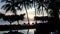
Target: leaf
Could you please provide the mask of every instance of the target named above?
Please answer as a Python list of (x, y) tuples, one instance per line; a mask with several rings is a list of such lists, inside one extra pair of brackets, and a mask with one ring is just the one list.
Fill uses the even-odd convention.
[(17, 8), (18, 10), (22, 10), (22, 7), (21, 9), (19, 5)]
[(11, 6), (9, 6), (6, 10), (6, 12), (10, 10), (11, 8)]
[(1, 0), (1, 2), (7, 2), (9, 0)]
[(10, 5), (11, 4), (4, 4), (1, 8), (1, 9), (4, 8), (4, 10), (8, 8)]

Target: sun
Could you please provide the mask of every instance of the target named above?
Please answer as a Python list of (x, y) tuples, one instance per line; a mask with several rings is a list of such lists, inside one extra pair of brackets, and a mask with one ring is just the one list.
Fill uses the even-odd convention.
[(34, 15), (28, 15), (29, 18), (33, 19), (34, 17)]
[[(35, 23), (35, 21), (30, 21), (30, 25), (32, 25), (36, 24)], [(34, 24), (33, 24), (33, 23), (34, 23)]]
[[(33, 20), (34, 19), (34, 15), (28, 15), (29, 20)], [(27, 15), (25, 15), (24, 18), (27, 19)]]

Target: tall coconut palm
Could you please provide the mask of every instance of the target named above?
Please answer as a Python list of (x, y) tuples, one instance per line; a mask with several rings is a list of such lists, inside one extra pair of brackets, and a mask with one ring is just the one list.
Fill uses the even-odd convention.
[(16, 14), (16, 8), (21, 10), (20, 6), (17, 4), (16, 0), (6, 0), (6, 3), (1, 7), (4, 8), (4, 11), (5, 9), (7, 13), (9, 10), (14, 13)]
[[(43, 11), (45, 7), (46, 12), (48, 13), (48, 7), (49, 1), (47, 0), (37, 0), (38, 5), (38, 9), (37, 7), (38, 11), (36, 12), (40, 13), (40, 11), (43, 16), (44, 16), (44, 11)], [(42, 7), (41, 9), (39, 8)], [(41, 12), (41, 10), (42, 10), (42, 11)], [(49, 14), (47, 14), (47, 15), (48, 15)], [(44, 21), (43, 20), (43, 22), (44, 22)]]
[[(15, 13), (16, 16), (16, 11), (18, 10), (22, 10), (22, 8), (18, 5), (17, 0), (3, 0), (0, 2), (5, 2), (3, 1), (7, 2), (1, 7), (5, 10), (6, 10), (6, 12), (10, 11), (14, 13)], [(19, 23), (18, 20), (17, 22)], [(16, 10), (16, 8), (17, 8), (17, 9)]]
[(41, 7), (43, 15), (44, 17), (44, 11), (43, 10), (44, 4), (44, 0), (39, 0), (37, 1), (38, 5), (38, 11), (41, 12), (40, 9), (41, 6), (42, 8)]
[(53, 13), (49, 14), (55, 18), (54, 22), (52, 19), (52, 22), (57, 23), (59, 23), (59, 13), (58, 15), (59, 11), (59, 7), (60, 8), (58, 4), (60, 3), (55, 1), (57, 0), (53, 1), (51, 0), (51, 3), (49, 3), (49, 8), (53, 11), (51, 12)]
[[(53, 10), (53, 11), (51, 15), (57, 17), (59, 11), (59, 7), (58, 4), (57, 6), (58, 2), (56, 4), (56, 2), (51, 0), (51, 3), (49, 4), (49, 8)], [(54, 15), (55, 12), (57, 15)]]
[[(43, 6), (42, 1), (44, 0), (33, 0), (34, 7), (35, 9), (35, 16), (36, 18), (36, 14), (37, 14), (41, 12), (40, 10), (41, 5), (42, 7), (42, 13), (43, 11)], [(37, 20), (35, 20), (36, 22), (37, 24)], [(35, 6), (38, 5), (38, 7)], [(38, 8), (38, 12), (37, 10)]]
[[(18, 7), (18, 9), (22, 9), (20, 7), (21, 5), (24, 6), (26, 11), (28, 22), (29, 24), (29, 19), (27, 9), (29, 4), (30, 7), (29, 1), (30, 3), (30, 0), (22, 0), (17, 2), (17, 4), (14, 0), (8, 1), (9, 0), (5, 1), (9, 4), (5, 4), (2, 8), (4, 7), (4, 9), (7, 8), (6, 12), (10, 10), (14, 13), (16, 14), (16, 10), (15, 7)], [(18, 5), (20, 2), (20, 6)]]
[[(4, 2), (4, 1), (7, 2), (2, 6), (3, 9), (6, 10), (6, 12), (11, 11), (11, 12), (15, 13), (15, 15), (18, 15), (16, 14), (17, 9), (19, 10), (21, 10), (21, 7), (18, 5), (20, 3), (17, 0), (2, 0), (1, 2)], [(4, 17), (6, 21), (6, 19), (10, 22), (10, 26), (13, 20), (11, 21), (12, 18), (11, 17), (9, 18), (8, 16), (8, 19)], [(17, 20), (19, 26), (19, 20)], [(18, 8), (16, 9), (16, 8)], [(19, 31), (17, 30), (17, 31)], [(11, 19), (10, 18), (11, 18)], [(15, 20), (15, 19), (14, 19)]]
[[(59, 0), (55, 0), (55, 1), (54, 0), (45, 0), (45, 2), (43, 2), (44, 0), (41, 1), (41, 0), (38, 1), (38, 4), (39, 4), (39, 2), (42, 4), (43, 7), (45, 7), (46, 6), (47, 8), (45, 8), (47, 11), (48, 9), (52, 9), (53, 11), (55, 10), (56, 13), (58, 13), (59, 11), (56, 12), (56, 10), (58, 10), (60, 5), (59, 5), (59, 2), (55, 2)], [(38, 6), (38, 10), (40, 8), (40, 5)], [(46, 5), (49, 4), (48, 7)], [(55, 10), (55, 9), (57, 9)], [(45, 6), (44, 5), (45, 5)], [(48, 12), (48, 11), (47, 12)], [(55, 15), (56, 16), (56, 15)]]
[(23, 0), (22, 2), (22, 6), (25, 7), (26, 12), (28, 21), (28, 23), (30, 23), (29, 20), (27, 8), (28, 10), (30, 6), (31, 8), (30, 1), (31, 0)]
[[(37, 0), (32, 0), (32, 4), (34, 5), (35, 11), (35, 18), (36, 16), (36, 5), (35, 5)], [(34, 21), (37, 23), (37, 20)]]
[[(28, 13), (27, 9), (29, 9), (31, 7), (30, 2), (31, 4), (30, 0), (22, 0), (22, 1), (21, 5), (25, 8), (28, 21), (28, 23), (30, 23)], [(29, 30), (28, 28), (27, 34), (29, 34)]]

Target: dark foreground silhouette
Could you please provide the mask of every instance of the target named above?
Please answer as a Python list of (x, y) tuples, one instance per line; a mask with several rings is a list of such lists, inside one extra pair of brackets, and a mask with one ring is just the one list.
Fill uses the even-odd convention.
[(31, 25), (0, 25), (0, 31), (4, 31), (15, 30), (22, 30), (30, 28), (28, 29), (34, 29), (36, 27), (33, 25), (29, 26)]

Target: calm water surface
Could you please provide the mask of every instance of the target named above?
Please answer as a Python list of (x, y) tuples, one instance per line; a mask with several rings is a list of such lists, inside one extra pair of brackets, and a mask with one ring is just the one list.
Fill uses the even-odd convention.
[[(34, 34), (35, 29), (29, 29), (29, 33), (30, 34)], [(20, 30), (17, 32), (23, 32), (21, 33), (27, 34), (27, 32), (28, 30)], [(7, 33), (10, 31), (0, 31), (0, 34)]]

